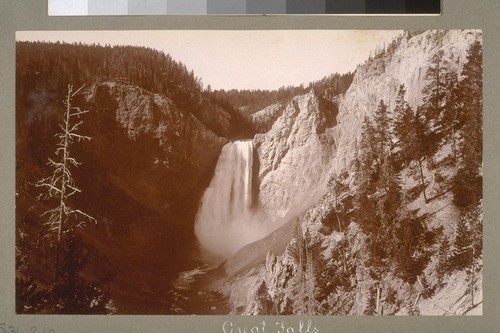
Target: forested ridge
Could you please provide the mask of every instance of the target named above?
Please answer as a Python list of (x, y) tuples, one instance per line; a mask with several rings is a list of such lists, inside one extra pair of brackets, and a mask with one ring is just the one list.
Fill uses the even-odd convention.
[(245, 114), (250, 115), (274, 103), (287, 103), (295, 96), (304, 94), (313, 89), (320, 95), (326, 99), (331, 101), (346, 91), (352, 83), (353, 73), (341, 74), (335, 73), (325, 77), (320, 80), (309, 83), (307, 86), (302, 85), (298, 86), (283, 86), (276, 90), (239, 90), (235, 89), (227, 90), (214, 90), (213, 95), (217, 98), (225, 100)]
[(130, 46), (102, 46), (98, 44), (89, 45), (80, 43), (76, 44), (63, 43), (31, 42), (16, 42), (16, 56), (17, 86), (20, 90), (32, 88), (41, 85), (47, 85), (54, 91), (63, 94), (69, 81), (77, 87), (107, 80), (123, 80), (139, 86), (154, 93), (159, 93), (174, 100), (180, 107), (193, 106), (197, 101), (203, 88), (200, 80), (180, 62), (173, 60), (170, 55), (151, 48)]
[[(203, 89), (203, 85), (200, 78), (196, 77), (193, 71), (189, 71), (183, 63), (172, 59), (170, 55), (160, 51), (146, 47), (97, 45), (59, 43), (33, 42), (16, 42), (16, 70), (17, 74), (16, 85), (18, 99), (41, 89), (46, 93), (62, 97), (68, 83), (79, 87), (83, 85), (89, 86), (101, 82), (110, 81), (138, 86), (152, 93), (159, 94), (173, 101), (178, 109), (192, 114), (217, 134), (221, 136), (251, 136), (253, 131), (250, 124), (233, 108), (231, 104), (217, 98)], [(213, 120), (214, 116), (209, 113), (220, 114), (231, 122), (226, 128)]]

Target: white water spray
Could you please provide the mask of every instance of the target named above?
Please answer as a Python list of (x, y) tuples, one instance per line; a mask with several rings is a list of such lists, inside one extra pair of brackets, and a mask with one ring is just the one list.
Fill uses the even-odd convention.
[(237, 141), (226, 144), (222, 150), (216, 168), (214, 176), (209, 186), (203, 195), (195, 224), (195, 233), (199, 241), (203, 254), (208, 258), (226, 259), (242, 247), (265, 236), (269, 233), (269, 225), (264, 224), (263, 214), (252, 208), (253, 141)]

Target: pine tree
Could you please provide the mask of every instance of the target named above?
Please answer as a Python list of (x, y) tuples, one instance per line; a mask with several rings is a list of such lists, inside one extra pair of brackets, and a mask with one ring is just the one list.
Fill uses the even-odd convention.
[(407, 102), (405, 97), (406, 95), (406, 90), (404, 85), (400, 85), (395, 102), (394, 115), (394, 135), (398, 154), (402, 162), (406, 165), (417, 158), (419, 152), (415, 150), (415, 142), (418, 142), (415, 114)]
[[(398, 209), (391, 209), (400, 206), (400, 199), (401, 187), (398, 170), (395, 169), (396, 164), (392, 145), (393, 129), (393, 121), (389, 114), (387, 105), (381, 100), (374, 116), (376, 139), (378, 142), (378, 150), (376, 147), (376, 155), (378, 155), (379, 161), (379, 177), (377, 187), (385, 196), (382, 211), (382, 215), (383, 219), (387, 215), (393, 215)], [(388, 208), (389, 204), (392, 208)]]
[(383, 100), (380, 100), (379, 104), (374, 114), (375, 140), (373, 149), (374, 149), (377, 156), (379, 165), (382, 165), (389, 154), (391, 147), (391, 123), (392, 121), (389, 115), (388, 107)]
[(393, 305), (398, 305), (398, 295), (396, 290), (390, 284), (389, 287), (387, 289), (385, 300), (388, 304)]
[(259, 309), (259, 314), (262, 315), (275, 315), (279, 313), (274, 313), (274, 306), (272, 301), (268, 293), (268, 289), (266, 284), (265, 281), (262, 281), (257, 290), (257, 301)]
[(465, 213), (463, 218), (469, 222), (470, 228), (470, 235), (469, 237), (471, 240), (474, 252), (474, 257), (476, 258), (482, 256), (483, 246), (483, 214), (482, 205), (479, 205), (469, 212)]
[(453, 161), (456, 162), (458, 158), (457, 135), (463, 124), (463, 117), (462, 113), (463, 107), (463, 101), (466, 97), (463, 95), (464, 91), (460, 89), (458, 75), (454, 70), (445, 74), (446, 87), (447, 97), (444, 103), (443, 110), (442, 125), (445, 138), (448, 137), (448, 141), (451, 142)]
[(423, 163), (433, 152), (432, 143), (429, 147), (429, 141), (426, 136), (428, 132), (425, 118), (421, 108), (417, 108), (415, 114), (405, 99), (406, 90), (401, 84), (396, 100), (395, 107), (394, 134), (399, 157), (404, 165), (409, 165), (412, 161), (416, 161), (418, 165), (422, 191), (425, 201), (428, 202), (428, 200), (425, 189), (426, 185), (423, 169)]
[(439, 248), (437, 256), (437, 265), (436, 270), (438, 277), (438, 279), (442, 279), (442, 278), (445, 274), (449, 272), (450, 266), (449, 260), (451, 248), (449, 243), (448, 238), (445, 237), (441, 242)]
[[(466, 279), (468, 283), (468, 287), (467, 290), (470, 295), (471, 308), (475, 307), (474, 299), (475, 287), (477, 276), (476, 258), (480, 256), (482, 245), (482, 232), (477, 227), (481, 215), (477, 213), (480, 208), (476, 209), (476, 210), (466, 214), (461, 217), (457, 225), (455, 233), (455, 237), (453, 245), (453, 254), (450, 260), (453, 268), (459, 270), (465, 270), (467, 274)], [(480, 223), (482, 226), (482, 219)]]
[(462, 112), (460, 113), (462, 126), (460, 132), (459, 152), (460, 164), (459, 170), (454, 178), (452, 188), (455, 204), (461, 208), (467, 209), (467, 207), (477, 205), (482, 197), (482, 112), (483, 108), (482, 85), (482, 47), (480, 42), (475, 42), (469, 49), (467, 55), (467, 60), (462, 71), (463, 79), (459, 84), (458, 91), (462, 99)]
[(356, 212), (356, 218), (362, 229), (365, 233), (369, 233), (376, 232), (380, 226), (381, 222), (379, 214), (379, 210), (377, 208), (377, 203), (375, 199), (365, 193), (362, 192), (357, 195), (356, 199), (357, 203)]
[(467, 61), (464, 65), (462, 73), (464, 78), (460, 83), (459, 90), (466, 96), (463, 107), (463, 118), (464, 126), (463, 133), (464, 139), (461, 146), (462, 158), (465, 164), (474, 169), (480, 169), (482, 161), (482, 122), (483, 100), (483, 83), (482, 46), (480, 42), (476, 42), (468, 49), (467, 56)]
[(359, 149), (359, 167), (356, 176), (358, 183), (356, 198), (356, 214), (363, 231), (370, 235), (367, 246), (370, 254), (370, 268), (376, 279), (380, 278), (381, 274), (386, 270), (386, 263), (392, 248), (392, 236), (401, 205), (401, 182), (392, 151), (392, 122), (386, 104), (381, 100), (374, 115), (373, 124), (366, 118), (363, 126), (361, 142)]
[(93, 281), (89, 282), (79, 274), (87, 263), (85, 250), (82, 237), (77, 232), (77, 228), (83, 228), (87, 221), (97, 222), (94, 218), (80, 210), (70, 207), (68, 198), (81, 191), (76, 185), (72, 173), (72, 168), (81, 165), (71, 153), (73, 143), (91, 139), (78, 133), (83, 121), (79, 118), (88, 111), (72, 105), (72, 99), (83, 87), (73, 92), (73, 87), (69, 84), (64, 105), (63, 122), (59, 125), (61, 130), (56, 136), (59, 140), (56, 147), (55, 159), (49, 158), (48, 164), (52, 169), (52, 175), (37, 182), (36, 186), (45, 189), (46, 193), (39, 196), (39, 198), (55, 200), (57, 206), (45, 212), (41, 216), (48, 216), (46, 224), (50, 235), (56, 235), (55, 273), (53, 281), (46, 293), (45, 303), (50, 307), (49, 311), (57, 313), (106, 313), (105, 302), (107, 297), (100, 283)]
[(380, 136), (377, 132), (377, 125), (372, 123), (368, 118), (365, 118), (362, 128), (361, 139), (357, 155), (358, 166), (356, 172), (356, 180), (357, 184), (356, 193), (356, 200), (357, 204), (356, 214), (359, 222), (364, 231), (369, 233), (377, 230), (381, 222), (378, 208), (377, 207), (377, 201), (374, 196), (378, 189), (377, 185), (380, 179), (381, 171), (381, 163), (384, 159), (379, 156), (377, 151), (380, 147)]
[(412, 285), (416, 282), (418, 276), (421, 275), (428, 261), (428, 255), (425, 247), (426, 245), (424, 235), (426, 230), (420, 217), (419, 218), (401, 220), (399, 226), (395, 231), (394, 236), (395, 247), (397, 251), (394, 256), (396, 265), (395, 270), (395, 275), (400, 277), (404, 281)]
[(466, 220), (462, 216), (458, 222), (455, 231), (455, 236), (453, 244), (453, 252), (452, 256), (450, 260), (453, 269), (462, 270), (466, 268), (470, 267), (473, 261), (473, 249), (472, 242), (470, 236), (470, 231), (466, 224)]
[(357, 178), (359, 182), (359, 188), (361, 192), (365, 192), (369, 194), (374, 192), (375, 188), (374, 187), (378, 176), (380, 164), (379, 163), (379, 158), (375, 149), (377, 142), (377, 136), (375, 127), (368, 118), (365, 118), (362, 128), (361, 138), (358, 153), (359, 166)]
[(377, 307), (376, 309), (377, 302), (376, 295), (376, 291), (374, 288), (370, 288), (367, 303), (364, 310), (363, 314), (366, 315), (376, 315), (377, 313)]
[(413, 285), (417, 281), (417, 277), (420, 271), (418, 264), (418, 259), (412, 254), (408, 251), (400, 253), (399, 263), (400, 261), (399, 271), (399, 275), (403, 281)]
[(426, 194), (426, 186), (424, 174), (423, 169), (423, 163), (435, 153), (436, 143), (432, 139), (427, 136), (428, 128), (426, 123), (424, 114), (421, 108), (417, 108), (414, 119), (415, 133), (417, 141), (414, 143), (414, 147), (412, 153), (417, 161), (419, 169), (420, 178), (421, 182), (422, 191), (426, 204), (429, 200)]
[(338, 228), (339, 231), (342, 232), (342, 224), (340, 219), (339, 212), (342, 208), (340, 204), (342, 199), (349, 188), (346, 182), (348, 176), (346, 170), (337, 176), (331, 176), (328, 182), (328, 187), (334, 196), (335, 204), (334, 213)]
[(68, 203), (68, 198), (81, 191), (76, 185), (72, 175), (71, 168), (81, 165), (71, 154), (71, 147), (74, 142), (78, 142), (91, 139), (88, 137), (77, 133), (83, 121), (77, 121), (82, 115), (88, 112), (88, 110), (82, 110), (78, 107), (72, 106), (72, 99), (83, 87), (73, 93), (73, 87), (69, 84), (67, 94), (64, 102), (65, 108), (62, 123), (60, 126), (61, 131), (56, 136), (59, 140), (55, 153), (56, 159), (54, 160), (50, 158), (48, 164), (53, 170), (52, 175), (37, 182), (36, 186), (46, 189), (46, 193), (39, 196), (39, 198), (48, 199), (55, 199), (58, 205), (42, 214), (48, 216), (47, 223), (49, 232), (57, 234), (57, 241), (60, 242), (64, 234), (77, 228), (84, 226), (86, 221), (97, 222), (94, 218), (78, 209), (71, 208)]
[(396, 169), (394, 159), (392, 155), (387, 157), (386, 162), (382, 166), (381, 174), (379, 183), (379, 187), (383, 194), (383, 195), (379, 202), (382, 217), (385, 223), (395, 223), (402, 204), (402, 191), (401, 178), (399, 173)]
[(428, 82), (424, 87), (423, 91), (423, 107), (425, 122), (427, 128), (426, 137), (429, 146), (435, 147), (436, 150), (443, 137), (443, 121), (444, 111), (447, 95), (447, 89), (446, 74), (448, 70), (448, 63), (444, 58), (444, 52), (441, 48), (431, 59), (431, 63), (426, 73), (426, 78)]

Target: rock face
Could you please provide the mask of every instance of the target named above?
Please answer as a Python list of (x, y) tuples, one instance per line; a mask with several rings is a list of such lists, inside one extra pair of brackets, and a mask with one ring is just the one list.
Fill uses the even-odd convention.
[[(106, 149), (107, 144), (113, 146), (114, 142), (121, 142), (116, 138), (111, 137), (115, 132), (117, 136), (126, 136), (125, 142), (138, 146), (142, 145), (148, 150), (143, 159), (133, 158), (142, 166), (138, 171), (142, 174), (149, 174), (164, 173), (163, 181), (167, 182), (165, 187), (174, 192), (188, 192), (200, 183), (200, 178), (207, 169), (213, 165), (223, 145), (227, 140), (217, 136), (190, 113), (185, 110), (181, 110), (169, 99), (158, 94), (151, 93), (134, 85), (112, 82), (105, 82), (94, 86), (87, 92), (86, 103), (92, 111), (91, 115), (95, 119), (89, 119), (89, 123), (97, 122), (95, 127), (109, 128), (105, 131), (95, 131), (96, 143), (101, 148), (95, 152), (102, 155), (102, 161), (113, 161), (115, 156), (107, 158), (101, 151)], [(146, 203), (158, 196), (154, 192), (151, 198), (143, 198)], [(117, 159), (124, 155), (120, 149), (115, 154)], [(122, 151), (127, 149), (126, 144), (121, 147)], [(128, 167), (125, 165), (113, 165), (117, 167)], [(142, 192), (136, 188), (132, 193)], [(106, 154), (113, 154), (113, 151), (106, 151)]]
[(402, 36), (393, 54), (388, 54), (382, 57), (368, 61), (357, 68), (351, 86), (340, 100), (339, 107), (338, 124), (334, 130), (334, 139), (338, 148), (332, 168), (334, 173), (338, 173), (341, 169), (348, 168), (352, 160), (360, 138), (362, 124), (366, 116), (371, 117), (381, 99), (389, 106), (389, 110), (392, 112), (398, 89), (401, 84), (405, 85), (407, 92), (406, 98), (411, 107), (415, 108), (422, 103), (422, 89), (427, 84), (425, 76), (432, 57), (439, 50), (443, 50), (445, 64), (459, 73), (465, 61), (467, 49), (472, 42), (480, 38), (480, 31), (470, 30), (451, 30), (449, 31), (428, 31), (412, 36), (407, 32)]
[(259, 158), (260, 166), (259, 176), (260, 180), (259, 202), (263, 208), (278, 218), (299, 213), (312, 203), (323, 193), (332, 159), (336, 152), (336, 147), (331, 130), (335, 126), (336, 107), (311, 91), (305, 95), (295, 97), (286, 107), (282, 114), (273, 125), (270, 131), (264, 134), (257, 134), (254, 139)]
[[(299, 313), (304, 314), (325, 311), (331, 314), (363, 314), (373, 292), (379, 292), (382, 298), (407, 299), (411, 292), (402, 281), (392, 277), (385, 287), (378, 288), (367, 269), (369, 259), (365, 247), (365, 239), (356, 223), (351, 221), (341, 234), (334, 232), (326, 236), (320, 232), (325, 222), (335, 211), (336, 195), (326, 190), (326, 184), (330, 175), (339, 175), (342, 170), (347, 171), (347, 182), (357, 150), (365, 117), (371, 118), (381, 98), (392, 112), (399, 85), (404, 84), (407, 90), (407, 99), (413, 108), (422, 104), (422, 90), (427, 83), (425, 77), (433, 56), (441, 49), (444, 53), (444, 61), (451, 70), (460, 73), (465, 62), (468, 47), (481, 36), (480, 31), (463, 30), (404, 33), (396, 43), (394, 49), (359, 66), (356, 71), (351, 86), (343, 96), (338, 96), (338, 115), (335, 105), (325, 106), (324, 101), (312, 91), (305, 95), (295, 97), (266, 134), (256, 134), (254, 139), (260, 162), (259, 176), (261, 180), (259, 198), (260, 204), (277, 218), (295, 218), (299, 227), (284, 250), (277, 253), (272, 245), (280, 241), (264, 239), (243, 249), (226, 264), (227, 273), (232, 275), (217, 289), (229, 296), (234, 313), (249, 314)], [(319, 252), (308, 253), (301, 245), (305, 238), (312, 244), (320, 244), (323, 257), (333, 270), (328, 277), (329, 281), (336, 281), (336, 297), (327, 297), (322, 304), (314, 304), (314, 280), (318, 278), (308, 265), (318, 265)], [(243, 251), (259, 248), (259, 259), (244, 257)], [(432, 301), (422, 302), (422, 313), (438, 313), (429, 308)], [(435, 203), (444, 207), (450, 206), (451, 198), (444, 196)], [(399, 307), (387, 305), (385, 314), (394, 314)], [(245, 258), (245, 263), (254, 263), (241, 270), (241, 258)], [(267, 245), (268, 254), (264, 260), (262, 253)], [(308, 302), (297, 301), (298, 297)], [(234, 266), (239, 268), (235, 274)]]

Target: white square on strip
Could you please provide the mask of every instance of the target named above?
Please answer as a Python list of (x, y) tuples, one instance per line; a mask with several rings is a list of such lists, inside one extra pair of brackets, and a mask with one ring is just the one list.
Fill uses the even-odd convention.
[(48, 0), (48, 16), (88, 16), (88, 0)]

